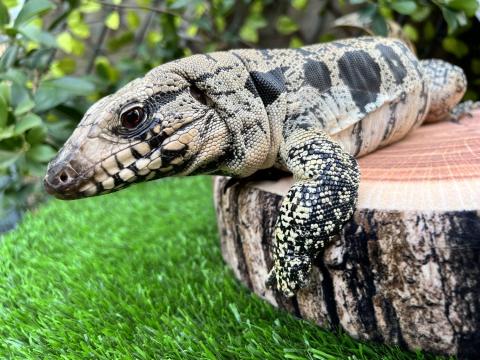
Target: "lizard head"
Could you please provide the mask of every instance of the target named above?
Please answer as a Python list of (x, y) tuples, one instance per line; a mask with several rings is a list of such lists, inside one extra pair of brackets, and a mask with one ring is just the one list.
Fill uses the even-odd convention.
[[(183, 71), (184, 66), (180, 66), (175, 62), (159, 66), (143, 77), (129, 83), (115, 93), (100, 100), (89, 109), (73, 133), (53, 160), (49, 164), (44, 181), (46, 191), (62, 199), (72, 199), (108, 193), (124, 188), (133, 183), (174, 175), (187, 175), (198, 172), (224, 155), (226, 134), (227, 130), (224, 121), (218, 121), (219, 116), (211, 99), (202, 88), (205, 84)], [(212, 71), (207, 67), (204, 72)]]

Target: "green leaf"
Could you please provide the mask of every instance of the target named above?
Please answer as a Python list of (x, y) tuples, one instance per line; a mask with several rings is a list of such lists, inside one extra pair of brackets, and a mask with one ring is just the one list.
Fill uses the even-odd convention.
[(35, 101), (36, 105), (34, 109), (37, 112), (45, 111), (54, 107), (66, 101), (71, 97), (80, 95), (84, 96), (92, 93), (95, 89), (94, 85), (88, 80), (71, 77), (64, 77), (58, 79), (50, 80), (46, 80), (40, 83), (40, 85), (35, 94)]
[(58, 121), (56, 122), (46, 123), (46, 128), (47, 126), (49, 138), (51, 138), (60, 145), (64, 143), (67, 138), (71, 135), (74, 129), (72, 129), (72, 124), (66, 121)]
[(176, 1), (172, 1), (169, 5), (169, 8), (172, 9), (181, 9), (188, 6), (188, 5), (193, 2), (190, 0), (174, 0)]
[(113, 37), (108, 40), (107, 45), (108, 50), (113, 52), (117, 51), (123, 47), (132, 43), (133, 42), (135, 37), (134, 32), (130, 31), (122, 32), (119, 36)]
[(410, 24), (405, 24), (403, 27), (403, 31), (407, 38), (412, 41), (415, 42), (418, 40), (418, 32), (415, 27)]
[(388, 27), (386, 22), (382, 15), (380, 13), (376, 13), (372, 20), (372, 29), (376, 35), (387, 36), (388, 32)]
[(58, 45), (63, 51), (67, 53), (71, 53), (73, 50), (74, 43), (73, 38), (70, 33), (65, 31), (59, 34), (56, 39)]
[(478, 0), (452, 0), (448, 2), (447, 6), (452, 9), (456, 10), (463, 11), (469, 16), (474, 16), (477, 11), (480, 7), (480, 4), (476, 1)]
[(46, 135), (47, 132), (45, 127), (43, 126), (37, 126), (39, 127), (34, 127), (30, 129), (26, 135), (26, 140), (29, 144), (33, 145), (42, 143), (45, 139)]
[(448, 52), (454, 54), (457, 58), (461, 58), (468, 54), (469, 50), (469, 47), (462, 41), (453, 37), (447, 37), (443, 39), (442, 44), (443, 48)]
[(479, 75), (480, 73), (480, 59), (472, 59), (471, 64), (471, 68), (472, 72), (476, 75)]
[(82, 22), (70, 27), (70, 31), (78, 37), (84, 39), (88, 38), (90, 35), (90, 29), (86, 23)]
[(40, 72), (47, 70), (50, 65), (50, 62), (55, 50), (53, 47), (49, 47), (47, 48), (40, 48), (33, 51), (29, 54), (29, 56), (20, 60), (21, 65), (30, 69), (39, 71)]
[(412, 20), (416, 22), (423, 22), (429, 16), (431, 12), (431, 8), (427, 6), (424, 6), (419, 8), (413, 13), (411, 15)]
[[(147, 43), (150, 47), (154, 47), (157, 44), (162, 40), (162, 35), (160, 32), (156, 31), (150, 31), (146, 34), (145, 38)], [(115, 48), (111, 47), (110, 42), (109, 41), (109, 48), (113, 50)]]
[(3, 80), (7, 80), (11, 81), (11, 82), (19, 85), (24, 86), (28, 79), (27, 75), (25, 71), (13, 68), (11, 68), (7, 70), (7, 72), (0, 74), (0, 78)]
[(30, 98), (30, 94), (29, 90), (24, 86), (26, 85), (16, 83), (12, 83), (11, 92), (11, 104), (13, 108), (15, 108), (27, 98)]
[(309, 0), (292, 0), (291, 3), (292, 7), (298, 10), (304, 10), (307, 5)]
[(53, 76), (57, 77), (61, 77), (65, 75), (70, 74), (74, 72), (76, 68), (76, 62), (74, 58), (68, 57), (64, 57), (60, 59), (53, 62), (51, 66), (50, 71), (51, 71)]
[(2, 131), (1, 129), (6, 125), (8, 117), (8, 105), (6, 101), (3, 96), (0, 96), (0, 131)]
[(55, 8), (55, 4), (47, 0), (36, 0), (32, 1), (26, 1), (19, 13), (14, 22), (14, 27), (16, 28), (22, 24), (26, 23), (36, 17), (37, 17), (51, 9)]
[(31, 148), (30, 149), (26, 154), (29, 159), (39, 162), (47, 162), (53, 158), (56, 154), (56, 152), (51, 146), (43, 144), (39, 144), (41, 145), (36, 145)]
[(280, 16), (277, 21), (276, 26), (277, 31), (282, 34), (284, 35), (288, 35), (298, 30), (298, 26), (290, 17), (286, 16)]
[(10, 19), (8, 10), (4, 3), (0, 1), (0, 26), (3, 26), (9, 23)]
[(15, 44), (10, 46), (9, 46), (2, 55), (0, 59), (0, 69), (5, 70), (11, 67), (14, 63), (17, 57), (18, 52), (19, 50), (19, 46)]
[(17, 29), (16, 29), (12, 27), (6, 26), (3, 30), (5, 34), (6, 35), (13, 39), (14, 38), (16, 37), (18, 33)]
[(28, 173), (28, 174), (34, 176), (38, 178), (43, 178), (45, 175), (46, 168), (45, 167), (47, 162), (43, 162), (41, 163), (33, 161), (24, 161), (26, 162), (22, 162), (22, 168), (23, 166)]
[(32, 109), (34, 109), (33, 108), (35, 104), (30, 98), (31, 97), (25, 97), (19, 102), (14, 111), (14, 115), (16, 116), (20, 116), (26, 113)]
[(366, 19), (371, 19), (378, 14), (378, 5), (374, 4), (368, 4), (360, 9), (358, 12), (361, 18)]
[(448, 27), (448, 33), (451, 34), (457, 29), (458, 25), (457, 17), (455, 12), (445, 7), (441, 7), (441, 10), (444, 18), (447, 23)]
[(106, 17), (105, 21), (105, 25), (109, 28), (113, 30), (117, 30), (119, 28), (120, 22), (120, 17), (118, 12), (117, 11), (113, 11)]
[(73, 37), (72, 36), (69, 32), (66, 31), (59, 34), (56, 39), (58, 45), (62, 50), (68, 54), (72, 53), (73, 54), (79, 56), (83, 55), (84, 49), (84, 44)]
[(290, 40), (289, 47), (292, 48), (298, 48), (304, 46), (304, 44), (302, 40), (299, 37), (295, 36)]
[(136, 11), (130, 10), (129, 9), (126, 13), (126, 19), (127, 27), (131, 30), (136, 30), (140, 24), (140, 18)]
[(118, 81), (119, 77), (119, 72), (113, 67), (112, 66), (109, 61), (106, 57), (101, 56), (96, 58), (95, 63), (95, 69), (97, 74), (103, 79), (107, 80), (107, 81), (112, 83)]
[(242, 40), (254, 43), (258, 42), (258, 29), (265, 27), (267, 24), (267, 22), (263, 16), (259, 14), (253, 14), (249, 16), (240, 30), (240, 36)]
[(48, 86), (59, 88), (71, 94), (76, 95), (86, 95), (92, 92), (96, 89), (95, 88), (91, 81), (79, 78), (71, 77), (64, 77), (57, 79), (44, 81), (43, 84), (48, 84)]
[(459, 12), (457, 12), (456, 15), (458, 25), (462, 27), (467, 25), (468, 21), (467, 17), (465, 13), (466, 12), (461, 11)]
[(77, 10), (70, 13), (70, 14), (67, 19), (68, 27), (71, 32), (78, 37), (84, 39), (88, 38), (90, 35), (90, 29), (88, 25), (84, 22), (81, 12)]
[(0, 169), (5, 169), (9, 167), (12, 164), (20, 157), (21, 153), (2, 150), (0, 150)]
[(195, 37), (197, 35), (198, 31), (198, 26), (194, 25), (191, 25), (187, 28), (186, 33), (187, 35), (191, 37)]
[(50, 47), (57, 47), (57, 43), (54, 36), (47, 32), (40, 29), (36, 26), (29, 24), (25, 24), (27, 25), (22, 25), (18, 27), (18, 31), (23, 35), (29, 39), (39, 43), (40, 44)]
[(391, 7), (397, 12), (401, 14), (408, 15), (409, 15), (415, 12), (417, 8), (417, 5), (415, 1), (409, 0), (397, 0), (392, 3)]
[(24, 133), (26, 131), (35, 127), (41, 126), (43, 124), (42, 119), (38, 116), (32, 113), (29, 113), (20, 119), (16, 125), (15, 124), (14, 134), (17, 135)]
[(10, 103), (11, 99), (10, 84), (4, 81), (3, 81), (1, 82), (0, 83), (0, 97), (2, 97), (7, 104)]
[(19, 0), (2, 0), (2, 1), (6, 6), (6, 7), (10, 9), (18, 6), (18, 4)]
[(79, 9), (81, 12), (89, 14), (90, 13), (94, 13), (100, 11), (102, 8), (101, 4), (97, 2), (93, 1), (87, 1), (83, 2), (82, 0), (80, 7), (79, 5)]
[(10, 125), (10, 126), (3, 128), (0, 131), (0, 140), (8, 139), (14, 136), (14, 125)]

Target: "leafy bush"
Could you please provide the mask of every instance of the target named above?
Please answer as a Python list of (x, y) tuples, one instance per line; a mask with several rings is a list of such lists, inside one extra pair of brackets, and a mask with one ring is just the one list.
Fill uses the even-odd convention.
[[(39, 180), (44, 172), (46, 162), (50, 160), (71, 130), (74, 121), (78, 121), (82, 107), (73, 106), (71, 100), (74, 96), (92, 93), (96, 88), (90, 80), (67, 76), (52, 77), (50, 68), (57, 46), (56, 38), (46, 29), (40, 16), (54, 9), (56, 4), (46, 0), (27, 1), (12, 21), (7, 6), (15, 6), (15, 2), (7, 1), (0, 4), (0, 24), (2, 30), (5, 49), (0, 61), (0, 193), (2, 204), (0, 210), (1, 228), (6, 227), (18, 218), (18, 210), (36, 202), (43, 192), (38, 192)], [(54, 121), (60, 118), (73, 121)]]
[(395, 21), (401, 25), (404, 35), (417, 45), (419, 57), (442, 57), (457, 63), (467, 71), (471, 84), (468, 94), (469, 98), (477, 98), (480, 92), (480, 70), (479, 43), (475, 39), (478, 21), (474, 16), (478, 8), (477, 0), (381, 0), (377, 1), (357, 0), (344, 1), (322, 0), (164, 0), (112, 0), (108, 1), (88, 0), (55, 1), (51, 0), (6, 0), (0, 3), (0, 46), (3, 52), (0, 61), (0, 231), (10, 227), (17, 221), (21, 212), (41, 200), (45, 196), (40, 187), (46, 164), (54, 155), (92, 102), (157, 65), (189, 54), (241, 47), (295, 47), (356, 33), (332, 28), (333, 21), (347, 13), (357, 12), (374, 34), (386, 35), (387, 23)]

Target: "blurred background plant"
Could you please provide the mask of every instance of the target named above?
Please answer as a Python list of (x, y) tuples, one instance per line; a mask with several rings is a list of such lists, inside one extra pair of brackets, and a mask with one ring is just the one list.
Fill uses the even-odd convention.
[(13, 227), (25, 209), (32, 207), (46, 197), (40, 185), (46, 165), (66, 139), (91, 103), (159, 64), (195, 53), (242, 47), (295, 47), (342, 37), (375, 34), (384, 36), (394, 33), (412, 43), (421, 58), (440, 57), (465, 68), (470, 83), (467, 98), (478, 99), (480, 95), (480, 43), (476, 38), (479, 29), (479, 1), (475, 0), (358, 0), (342, 1), (320, 0), (111, 0), (107, 1), (89, 0), (54, 1), (50, 0), (2, 0), (0, 4), (0, 137), (0, 232)]

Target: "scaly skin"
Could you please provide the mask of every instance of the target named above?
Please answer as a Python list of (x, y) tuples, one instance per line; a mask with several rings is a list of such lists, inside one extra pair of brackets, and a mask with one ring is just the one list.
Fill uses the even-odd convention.
[(259, 170), (274, 167), (289, 171), (294, 175), (295, 183), (283, 201), (276, 226), (273, 253), (275, 263), (268, 282), (289, 296), (307, 283), (312, 260), (341, 228), (354, 212), (360, 173), (354, 159), (400, 139), (424, 121), (447, 118), (463, 95), (466, 85), (462, 69), (438, 60), (418, 61), (402, 42), (394, 40), (367, 37), (311, 46), (300, 49), (252, 50), (236, 50), (193, 56), (162, 65), (93, 105), (49, 167), (44, 183), (48, 191), (60, 198), (71, 199), (108, 193), (119, 190), (133, 183), (175, 175), (220, 174), (235, 177), (247, 177)]

